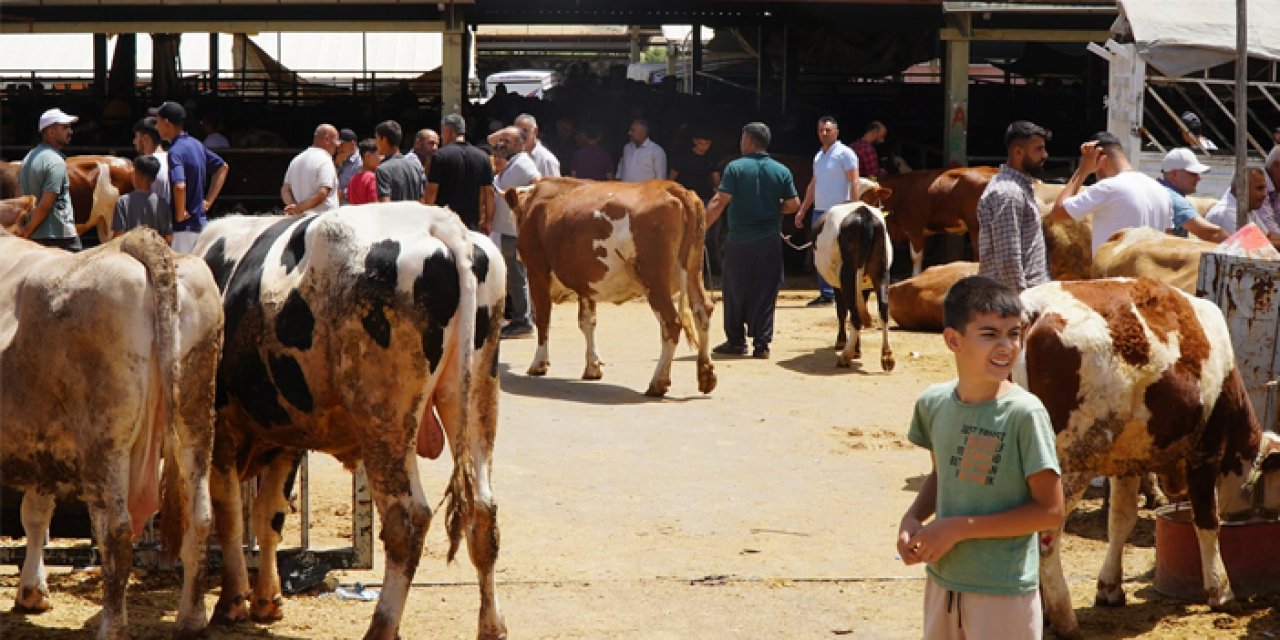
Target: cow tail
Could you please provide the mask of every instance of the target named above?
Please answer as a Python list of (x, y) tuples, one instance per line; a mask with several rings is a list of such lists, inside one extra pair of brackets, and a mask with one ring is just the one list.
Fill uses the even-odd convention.
[(452, 563), (459, 548), (466, 527), (475, 508), (478, 493), (474, 457), (472, 450), (473, 442), (479, 438), (477, 419), (472, 414), (472, 388), (475, 383), (473, 367), (477, 326), (478, 282), (472, 270), (474, 247), (466, 230), (455, 216), (452, 221), (457, 223), (448, 229), (437, 229), (437, 235), (453, 253), (461, 287), (457, 317), (458, 327), (453, 336), (454, 357), (449, 360), (454, 370), (442, 372), (460, 379), (461, 425), (459, 441), (452, 444), (454, 466), (443, 498), (449, 546), (447, 561)]
[(182, 548), (183, 536), (186, 529), (190, 501), (182, 467), (182, 443), (178, 442), (177, 417), (179, 372), (178, 353), (178, 324), (179, 320), (177, 276), (173, 254), (162, 238), (150, 228), (127, 233), (122, 240), (122, 250), (140, 262), (146, 270), (155, 299), (155, 356), (159, 363), (160, 379), (160, 404), (162, 423), (151, 427), (164, 429), (163, 444), (163, 475), (161, 479), (161, 539), (165, 560), (173, 561)]
[[(700, 349), (699, 339), (689, 307), (689, 296), (692, 289), (703, 289), (702, 272), (702, 265), (705, 248), (706, 215), (705, 208), (700, 198), (694, 193), (672, 182), (667, 191), (682, 204), (684, 225), (684, 233), (678, 248), (678, 261), (685, 271), (685, 276), (679, 283), (679, 296), (677, 304), (678, 316), (688, 343), (695, 349)], [(703, 290), (703, 299), (707, 293)]]

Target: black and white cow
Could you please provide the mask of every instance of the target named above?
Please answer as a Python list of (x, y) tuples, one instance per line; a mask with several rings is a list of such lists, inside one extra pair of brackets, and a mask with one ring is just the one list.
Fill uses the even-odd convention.
[(261, 486), (251, 513), (261, 549), (261, 567), (251, 597), (243, 555), (226, 554), (222, 590), (214, 615), (215, 622), (280, 619), (284, 608), (275, 556), (287, 508), (283, 487), (297, 457), (303, 449), (331, 453), (350, 469), (363, 460), (381, 520), (386, 564), (383, 590), (366, 638), (397, 638), (402, 613), (432, 515), (419, 480), (415, 453), (435, 458), (447, 435), (455, 463), (446, 505), (452, 559), (464, 529), (482, 593), (478, 636), (488, 639), (506, 636), (494, 589), (498, 534), (489, 477), (497, 414), (497, 334), (505, 288), (505, 266), (492, 242), (468, 231), (447, 209), (402, 202), (351, 207), (300, 217), (235, 217), (214, 221), (203, 233), (194, 251), (208, 263), (223, 293), (226, 322), (225, 345), (218, 376), (217, 417), (211, 490), (218, 536), (223, 549), (237, 548), (242, 535), (240, 481), (257, 476)]
[[(838, 330), (836, 349), (842, 349), (837, 365), (848, 368), (854, 359), (861, 358), (860, 334), (864, 322), (871, 323), (863, 291), (864, 279), (869, 279), (876, 293), (882, 329), (882, 369), (887, 372), (892, 371), (895, 362), (890, 345), (888, 327), (888, 300), (889, 270), (893, 255), (884, 216), (878, 208), (861, 202), (839, 204), (826, 211), (814, 231), (815, 265), (822, 276), (835, 287)], [(845, 318), (850, 313), (854, 333), (851, 340), (847, 338)]]

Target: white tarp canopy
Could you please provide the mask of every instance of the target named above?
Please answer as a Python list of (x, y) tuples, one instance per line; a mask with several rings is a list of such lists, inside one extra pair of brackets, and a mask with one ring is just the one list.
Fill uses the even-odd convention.
[[(437, 33), (382, 32), (378, 33), (301, 32), (252, 34), (248, 37), (277, 62), (306, 76), (333, 78), (359, 77), (364, 69), (384, 75), (395, 74), (415, 77), (440, 66), (442, 58), (442, 35)], [(47, 75), (89, 73), (93, 68), (93, 36), (89, 34), (5, 34), (0, 37), (0, 75), (30, 74)], [(204, 33), (187, 33), (181, 40), (182, 73), (187, 74), (209, 70), (209, 38)], [(137, 41), (137, 68), (141, 76), (149, 77), (152, 63), (152, 38), (147, 34), (139, 34)], [(229, 72), (238, 66), (232, 51), (232, 36), (225, 34), (218, 39), (220, 71)], [(108, 43), (108, 67), (114, 54), (115, 38)]]
[[(1115, 31), (1131, 33), (1140, 57), (1165, 75), (1178, 77), (1232, 61), (1236, 56), (1236, 0), (1119, 0), (1121, 14)], [(1250, 57), (1280, 61), (1280, 0), (1247, 0), (1248, 53)]]

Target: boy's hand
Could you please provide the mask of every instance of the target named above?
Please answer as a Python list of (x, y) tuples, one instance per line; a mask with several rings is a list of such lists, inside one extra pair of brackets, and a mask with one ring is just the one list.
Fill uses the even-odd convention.
[(958, 527), (959, 521), (951, 518), (943, 518), (935, 520), (922, 529), (907, 542), (908, 547), (920, 561), (928, 563), (935, 563), (963, 539)]
[(904, 564), (909, 565), (920, 563), (922, 560), (911, 544), (911, 540), (924, 527), (918, 519), (908, 516), (901, 521), (897, 543), (897, 551)]

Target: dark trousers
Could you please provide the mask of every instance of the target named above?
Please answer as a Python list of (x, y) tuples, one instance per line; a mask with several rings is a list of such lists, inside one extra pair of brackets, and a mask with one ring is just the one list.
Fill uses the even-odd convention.
[(748, 336), (756, 348), (768, 347), (773, 338), (774, 318), (777, 297), (783, 276), (781, 239), (775, 235), (757, 241), (741, 242), (730, 241), (725, 244), (723, 264), (723, 308), (724, 330), (729, 343), (736, 345), (745, 345)]
[(44, 238), (40, 239), (32, 238), (31, 240), (46, 247), (62, 249), (69, 252), (79, 252), (83, 249), (79, 236), (74, 236), (69, 238)]

